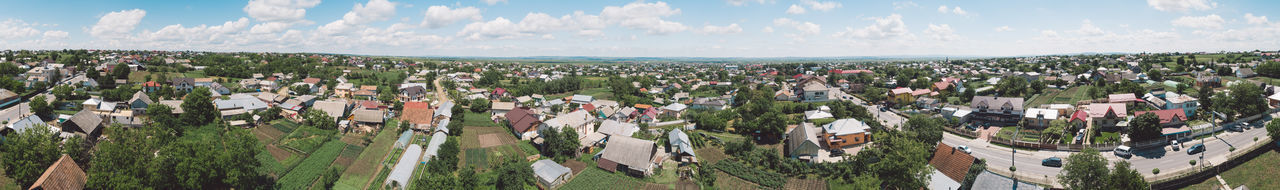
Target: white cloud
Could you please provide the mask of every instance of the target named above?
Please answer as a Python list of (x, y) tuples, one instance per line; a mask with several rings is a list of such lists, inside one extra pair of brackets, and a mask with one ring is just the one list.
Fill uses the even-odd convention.
[(1041, 32), (1041, 36), (1045, 38), (1055, 38), (1059, 37), (1059, 35), (1056, 31), (1052, 30), (1044, 30), (1042, 31)]
[(462, 7), (455, 9), (451, 9), (446, 6), (431, 6), (426, 10), (422, 25), (423, 25), (429, 28), (439, 28), (464, 20), (479, 21), (483, 18), (479, 9), (474, 7)]
[(923, 32), (928, 36), (936, 40), (943, 41), (951, 41), (955, 40), (959, 38), (959, 36), (955, 34), (953, 29), (947, 24), (937, 25), (929, 24), (927, 29)]
[(69, 32), (55, 30), (51, 30), (43, 33), (43, 37), (46, 39), (65, 39), (69, 36)]
[(251, 17), (259, 21), (274, 22), (281, 22), (290, 23), (304, 21), (306, 13), (306, 9), (313, 7), (320, 3), (320, 0), (250, 0), (248, 4), (241, 9)]
[(254, 25), (250, 30), (251, 33), (263, 34), (268, 33), (276, 33), (287, 30), (291, 25), (290, 23), (280, 22), (265, 22), (267, 23), (262, 23)]
[(998, 32), (1002, 32), (1013, 31), (1014, 29), (1009, 26), (1005, 25), (1007, 26), (1003, 26), (994, 28), (995, 31)]
[(1081, 28), (1076, 30), (1070, 31), (1071, 32), (1079, 35), (1088, 36), (1096, 36), (1106, 34), (1106, 32), (1100, 28), (1095, 26), (1091, 21), (1087, 19), (1082, 21), (1082, 23)]
[(774, 31), (774, 29), (770, 26), (765, 26), (761, 31), (765, 33), (773, 33)]
[(727, 26), (722, 26), (706, 25), (701, 29), (697, 32), (704, 34), (719, 34), (717, 35), (734, 34), (739, 33), (743, 30), (738, 24), (734, 23)]
[(941, 5), (943, 6), (939, 6), (937, 10), (939, 13), (948, 14), (948, 13), (953, 14), (965, 16), (968, 15), (969, 12), (957, 6), (955, 7), (949, 7), (945, 5)]
[(916, 3), (911, 1), (900, 1), (896, 2), (893, 2), (893, 6), (895, 10), (897, 10), (907, 8), (917, 7), (920, 6)]
[(1217, 3), (1210, 0), (1147, 0), (1147, 4), (1153, 8), (1157, 10), (1163, 11), (1178, 12), (1183, 12), (1191, 10), (1206, 10), (1211, 9), (1217, 7)]
[(786, 11), (787, 14), (791, 14), (795, 15), (798, 14), (802, 14), (806, 13), (806, 9), (801, 6), (794, 4), (792, 4)]
[(837, 2), (833, 1), (823, 1), (809, 0), (805, 0), (801, 2), (808, 6), (812, 9), (825, 12), (828, 11), (835, 9), (835, 8), (839, 8), (843, 6), (842, 3)]
[(898, 14), (892, 14), (885, 17), (872, 17), (867, 19), (875, 21), (871, 25), (857, 29), (850, 27), (846, 27), (845, 31), (839, 32), (834, 35), (835, 37), (848, 38), (855, 38), (876, 40), (892, 38), (907, 35), (909, 31), (902, 20), (902, 16)]
[(399, 47), (407, 47), (420, 46), (430, 44), (439, 44), (447, 42), (447, 38), (435, 35), (424, 34), (420, 34), (410, 31), (404, 31), (404, 28), (407, 28), (406, 24), (400, 24), (398, 23), (383, 29), (371, 27), (358, 32), (360, 37), (359, 41), (368, 45), (390, 46)]
[(184, 27), (180, 24), (169, 25), (154, 32), (146, 31), (139, 35), (139, 39), (143, 42), (165, 42), (188, 43), (196, 43), (203, 44), (224, 42), (231, 35), (240, 32), (249, 27), (249, 19), (243, 17), (235, 21), (228, 21), (221, 25), (210, 26), (204, 25), (200, 25), (192, 27)]
[(817, 24), (810, 22), (801, 22), (797, 21), (787, 18), (778, 18), (773, 21), (775, 26), (785, 26), (792, 27), (796, 30), (805, 35), (815, 35), (821, 33), (821, 26)]
[(506, 3), (509, 1), (507, 0), (482, 0), (480, 1), (488, 5), (494, 5), (501, 2), (502, 3)]
[(1249, 24), (1265, 24), (1269, 22), (1267, 17), (1265, 16), (1256, 16), (1251, 13), (1248, 13), (1244, 16)]
[(142, 18), (146, 15), (146, 11), (139, 9), (134, 9), (130, 10), (126, 10), (111, 12), (101, 17), (97, 23), (90, 29), (90, 35), (101, 38), (117, 38), (126, 36), (129, 32), (133, 31), (140, 22)]
[[(736, 6), (743, 6), (752, 1), (752, 0), (726, 0), (726, 3)], [(756, 2), (760, 4), (763, 4), (767, 1), (765, 0), (754, 0)]]
[(606, 6), (601, 12), (600, 16), (607, 21), (628, 28), (645, 30), (649, 34), (655, 34), (660, 35), (683, 31), (689, 28), (678, 22), (663, 20), (662, 18), (682, 13), (680, 9), (673, 9), (664, 2), (649, 3), (639, 2), (633, 2), (621, 7), (613, 6)]
[[(457, 33), (458, 36), (470, 40), (493, 39), (509, 39), (539, 35), (544, 35), (551, 32), (563, 30), (569, 30), (577, 28), (574, 21), (573, 17), (566, 15), (558, 19), (544, 13), (528, 13), (521, 21), (517, 23), (501, 17), (496, 18), (491, 21), (470, 23)], [(598, 31), (579, 31), (579, 35), (603, 35), (603, 33)]]
[(395, 15), (395, 10), (397, 3), (391, 2), (387, 0), (370, 0), (365, 4), (355, 4), (352, 10), (344, 15), (343, 18), (347, 24), (354, 24), (358, 25), (363, 24), (368, 24), (369, 22), (382, 21), (389, 19)]
[(1214, 14), (1198, 17), (1194, 16), (1183, 16), (1179, 18), (1172, 20), (1171, 23), (1173, 26), (1195, 28), (1218, 29), (1222, 28), (1225, 21), (1223, 18), (1218, 15)]
[(40, 30), (33, 28), (30, 24), (20, 20), (12, 19), (7, 19), (7, 20), (0, 22), (0, 39), (21, 39), (33, 37), (40, 34)]

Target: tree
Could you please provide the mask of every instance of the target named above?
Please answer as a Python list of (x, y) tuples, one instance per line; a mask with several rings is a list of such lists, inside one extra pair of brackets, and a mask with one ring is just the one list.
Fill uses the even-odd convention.
[(1267, 62), (1262, 64), (1258, 66), (1257, 70), (1256, 70), (1259, 75), (1275, 78), (1280, 78), (1280, 62), (1269, 61)]
[(425, 177), (419, 178), (413, 182), (413, 185), (411, 189), (420, 190), (452, 189), (459, 189), (458, 182), (456, 178), (450, 173), (436, 173), (428, 172)]
[(15, 133), (8, 136), (0, 150), (5, 158), (10, 159), (0, 159), (0, 163), (5, 169), (5, 175), (13, 179), (21, 187), (27, 187), (33, 184), (49, 166), (57, 160), (63, 152), (59, 150), (58, 138), (56, 137), (56, 133), (52, 131), (45, 125), (37, 125), (30, 128)]
[(1042, 132), (1045, 134), (1051, 135), (1055, 137), (1061, 136), (1070, 125), (1069, 124), (1066, 120), (1061, 119), (1057, 119), (1050, 122), (1050, 125)]
[(456, 120), (452, 121), (446, 126), (450, 133), (449, 135), (456, 136), (461, 135), (463, 132), (464, 125), (462, 124), (463, 122), (459, 120)]
[[(1210, 110), (1212, 109), (1213, 103), (1211, 99), (1212, 93), (1212, 89), (1206, 85), (1207, 86), (1201, 86), (1198, 90), (1197, 94), (1197, 98), (1199, 98), (1200, 110), (1198, 110), (1200, 113), (1210, 114)], [(1199, 115), (1205, 115), (1201, 114)], [(1211, 118), (1213, 117), (1208, 117)]]
[(172, 112), (172, 108), (166, 105), (162, 104), (150, 104), (145, 111), (145, 115), (146, 115), (149, 122), (152, 126), (157, 126), (163, 128), (169, 129), (181, 135), (182, 131), (179, 120), (173, 116)]
[(1231, 93), (1230, 94), (1232, 98), (1232, 104), (1231, 108), (1234, 110), (1238, 110), (1241, 117), (1246, 117), (1261, 114), (1266, 111), (1268, 105), (1263, 94), (1262, 90), (1259, 86), (1246, 83), (1244, 84), (1239, 84), (1229, 87)]
[(931, 172), (928, 165), (928, 159), (932, 154), (930, 149), (933, 144), (926, 144), (913, 138), (909, 135), (901, 133), (889, 131), (885, 131), (881, 138), (877, 138), (880, 144), (876, 146), (869, 156), (878, 157), (879, 161), (871, 165), (870, 168), (877, 178), (881, 180), (883, 185), (889, 189), (918, 189), (925, 188)]
[(46, 100), (46, 96), (35, 96), (29, 101), (29, 105), (31, 110), (35, 115), (40, 117), (44, 121), (51, 121), (53, 118), (53, 109), (51, 105)]
[(1273, 141), (1280, 141), (1280, 122), (1270, 122), (1266, 125), (1266, 129), (1269, 135)]
[(904, 127), (908, 131), (914, 134), (917, 138), (917, 139), (926, 144), (935, 144), (942, 139), (943, 127), (941, 121), (926, 115), (913, 115), (907, 122)]
[(579, 135), (575, 129), (570, 127), (565, 127), (560, 129), (562, 130), (561, 134), (561, 142), (558, 148), (559, 154), (561, 156), (565, 159), (570, 159), (576, 157), (580, 143)]
[(520, 190), (524, 189), (526, 185), (533, 183), (532, 175), (533, 176), (532, 168), (528, 166), (530, 164), (524, 162), (519, 159), (511, 159), (500, 166), (497, 172), (498, 176), (495, 185), (498, 190)]
[(1017, 77), (1012, 77), (1000, 80), (995, 89), (999, 92), (1001, 96), (1021, 96), (1025, 93), (1027, 93), (1027, 87), (1028, 85), (1027, 80)]
[(53, 88), (52, 93), (57, 97), (63, 100), (71, 99), (73, 98), (70, 98), (75, 89), (72, 87), (68, 85), (60, 85)]
[(457, 138), (450, 138), (443, 144), (442, 144), (435, 159), (429, 163), (428, 170), (434, 173), (451, 173), (457, 170), (457, 166), (459, 161), (458, 156), (460, 149)]
[(459, 172), (458, 184), (459, 189), (476, 189), (480, 185), (478, 180), (475, 175), (475, 171), (472, 166), (468, 166), (463, 168)]
[(1029, 85), (1031, 89), (1031, 94), (1038, 94), (1042, 92), (1047, 86), (1043, 81), (1039, 80), (1032, 80)]
[(557, 105), (552, 105), (550, 108), (553, 113), (558, 113), (563, 110), (563, 104), (555, 104)]
[(189, 126), (199, 126), (207, 124), (211, 122), (220, 115), (212, 103), (210, 93), (207, 87), (196, 87), (192, 92), (185, 97), (181, 106), (185, 112), (181, 116), (182, 120)]
[(975, 90), (972, 88), (966, 88), (962, 94), (961, 95), (962, 101), (964, 102), (968, 102), (972, 100), (972, 99), (975, 95)]
[(278, 119), (282, 117), (281, 114), (282, 110), (281, 108), (277, 106), (272, 106), (274, 107), (269, 108), (264, 111), (260, 112), (259, 115), (262, 119), (264, 121), (272, 121)]
[(1162, 134), (1162, 127), (1160, 124), (1160, 118), (1154, 113), (1148, 112), (1138, 116), (1130, 122), (1131, 127), (1130, 136), (1137, 142), (1155, 139), (1159, 139)]
[(698, 167), (697, 174), (697, 180), (701, 186), (706, 187), (713, 187), (717, 178), (715, 172), (717, 171), (709, 164), (705, 164), (707, 165), (702, 165)]
[(320, 129), (336, 129), (337, 125), (336, 120), (323, 111), (316, 109), (312, 109), (305, 112), (304, 116), (306, 124)]
[(1066, 159), (1061, 174), (1058, 175), (1059, 182), (1064, 185), (1067, 189), (1093, 189), (1101, 187), (1106, 187), (1108, 174), (1107, 161), (1096, 149), (1088, 148), (1083, 151), (1072, 154)]
[(123, 63), (117, 63), (117, 64), (112, 70), (112, 74), (116, 77), (113, 79), (126, 79), (130, 76), (131, 69), (132, 68), (128, 67), (128, 64), (121, 62)]
[(489, 110), (491, 106), (491, 103), (486, 99), (481, 98), (477, 98), (473, 100), (472, 99), (471, 104), (469, 109), (473, 112), (477, 113), (481, 113), (485, 112)]
[(1148, 77), (1150, 80), (1157, 81), (1163, 81), (1164, 79), (1164, 73), (1159, 70), (1152, 70), (1148, 72)]
[(1106, 178), (1108, 182), (1108, 189), (1128, 189), (1132, 190), (1145, 189), (1150, 189), (1150, 185), (1145, 180), (1143, 176), (1137, 171), (1131, 168), (1131, 164), (1129, 162), (1121, 160), (1120, 162), (1115, 163), (1109, 177)]

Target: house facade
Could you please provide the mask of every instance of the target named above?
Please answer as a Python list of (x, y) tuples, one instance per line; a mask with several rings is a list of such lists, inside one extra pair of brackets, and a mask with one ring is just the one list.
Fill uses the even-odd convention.
[(1023, 106), (1024, 99), (1020, 97), (1004, 97), (982, 96), (975, 96), (971, 102), (970, 107), (973, 115), (971, 120), (980, 125), (987, 126), (1012, 126), (1017, 124), (1023, 116), (1024, 111)]

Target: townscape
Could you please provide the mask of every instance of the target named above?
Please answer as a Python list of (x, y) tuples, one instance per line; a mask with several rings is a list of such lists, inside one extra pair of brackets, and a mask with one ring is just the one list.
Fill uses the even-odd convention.
[(847, 190), (882, 189), (984, 190), (995, 189), (1167, 189), (1216, 190), (1280, 189), (1280, 69), (1280, 23), (1268, 19), (1280, 1), (1156, 0), (1136, 1), (842, 1), (838, 0), (588, 1), (469, 0), (453, 2), (386, 0), (252, 0), (244, 1), (29, 1), (0, 6), (0, 190), (160, 189), (573, 190), (616, 189), (676, 190), (723, 189)]

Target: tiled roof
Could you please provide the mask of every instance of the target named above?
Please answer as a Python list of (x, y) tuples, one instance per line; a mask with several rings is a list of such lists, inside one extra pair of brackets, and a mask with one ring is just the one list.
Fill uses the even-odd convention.
[(1167, 109), (1166, 110), (1146, 111), (1136, 111), (1134, 116), (1140, 116), (1146, 113), (1151, 113), (1156, 114), (1159, 118), (1161, 124), (1165, 124), (1174, 121), (1175, 117), (1179, 121), (1184, 121), (1184, 122), (1188, 119), (1183, 109)]
[(974, 157), (943, 143), (939, 143), (932, 158), (929, 162), (932, 165), (938, 170), (951, 179), (958, 181), (962, 181), (967, 174), (970, 167), (973, 165)]
[(432, 121), (434, 113), (434, 109), (430, 109), (430, 104), (426, 102), (407, 102), (402, 106), (404, 106), (403, 111), (402, 120), (409, 122), (413, 124), (430, 124)]
[(29, 189), (45, 189), (49, 190), (78, 189), (83, 189), (87, 181), (87, 174), (74, 162), (70, 156), (63, 154), (59, 159), (50, 166), (44, 172)]
[(519, 109), (514, 109), (506, 113), (505, 116), (514, 129), (519, 132), (524, 132), (528, 131), (539, 123), (539, 119), (534, 116), (531, 112), (531, 110), (523, 108), (517, 108)]

